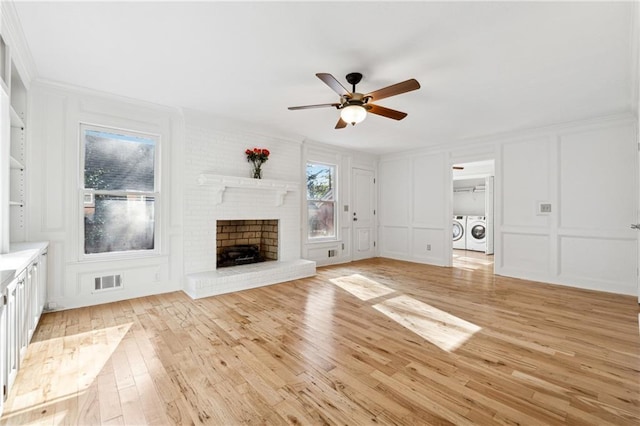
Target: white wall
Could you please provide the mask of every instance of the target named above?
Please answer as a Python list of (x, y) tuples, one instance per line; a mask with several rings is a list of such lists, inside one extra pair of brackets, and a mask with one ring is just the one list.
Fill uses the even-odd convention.
[(451, 202), (452, 186), (447, 159), (444, 152), (401, 154), (383, 157), (379, 165), (379, 222), (380, 256), (440, 265), (448, 265), (447, 252), (451, 245), (451, 214), (446, 213), (452, 209), (447, 207)]
[[(337, 165), (337, 172), (338, 190), (336, 195), (337, 221), (337, 236), (335, 241), (311, 242), (305, 237), (308, 235), (306, 205), (304, 201), (305, 194), (303, 192), (302, 219), (303, 258), (314, 261), (319, 265), (326, 265), (347, 262), (352, 260), (352, 204), (352, 168), (359, 168), (373, 171), (376, 177), (377, 165), (377, 157), (369, 154), (341, 148), (306, 140), (303, 146), (302, 175), (306, 181), (306, 161), (312, 161)], [(335, 251), (336, 256), (329, 257), (329, 250)], [(304, 192), (306, 182), (302, 182)]]
[[(631, 115), (598, 119), (473, 141), (472, 149), (460, 146), (444, 150), (426, 150), (418, 157), (415, 152), (382, 157), (380, 164), (381, 255), (390, 257), (447, 266), (451, 260), (451, 230), (449, 221), (441, 225), (439, 214), (452, 210), (452, 198), (440, 193), (451, 186), (450, 166), (461, 162), (492, 158), (496, 160), (496, 189), (495, 270), (497, 274), (604, 291), (628, 294), (636, 294), (637, 236), (628, 226), (635, 222), (638, 192), (637, 147), (635, 138), (636, 120)], [(540, 201), (552, 203), (552, 214), (539, 216), (537, 209)], [(425, 256), (423, 246), (428, 240), (432, 245), (431, 255)], [(417, 168), (430, 175), (430, 180), (416, 176)], [(418, 226), (416, 219), (417, 210), (425, 220)]]
[[(27, 241), (49, 241), (49, 277), (48, 300), (57, 304), (59, 309), (90, 305), (180, 289), (183, 275), (182, 256), (182, 120), (178, 111), (111, 96), (45, 83), (35, 83), (31, 85), (27, 154)], [(79, 131), (80, 122), (88, 123), (157, 134), (161, 136), (160, 150), (161, 162), (161, 188), (162, 206), (157, 215), (160, 225), (161, 255), (152, 257), (124, 259), (115, 261), (95, 261), (79, 260), (82, 249), (79, 233), (81, 213), (79, 160), (80, 156)], [(122, 272), (124, 276), (123, 289), (93, 294), (94, 277)]]
[[(453, 215), (478, 216), (485, 216), (485, 204), (486, 192), (484, 191), (472, 190), (467, 191), (466, 188), (474, 188), (478, 186), (485, 186), (485, 178), (477, 178), (475, 179), (466, 179), (454, 180), (453, 185), (454, 189), (453, 196)], [(456, 188), (460, 189), (464, 188), (464, 191), (455, 191)]]

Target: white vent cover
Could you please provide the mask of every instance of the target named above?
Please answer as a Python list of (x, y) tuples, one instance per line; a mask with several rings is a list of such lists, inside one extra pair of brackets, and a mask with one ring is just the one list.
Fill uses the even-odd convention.
[(537, 207), (536, 215), (550, 215), (552, 212), (552, 203), (547, 201), (539, 201)]
[(122, 274), (115, 274), (113, 275), (107, 275), (99, 277), (95, 277), (95, 286), (94, 291), (103, 291), (113, 289), (122, 288)]

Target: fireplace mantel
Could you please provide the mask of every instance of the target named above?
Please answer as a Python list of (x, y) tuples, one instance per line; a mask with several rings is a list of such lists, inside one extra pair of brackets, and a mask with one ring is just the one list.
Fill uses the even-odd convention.
[(225, 191), (229, 188), (241, 188), (262, 191), (273, 191), (275, 195), (275, 206), (281, 206), (287, 193), (295, 191), (299, 189), (300, 184), (296, 182), (292, 182), (268, 179), (257, 179), (232, 176), (219, 175), (203, 173), (198, 177), (198, 184), (212, 187), (215, 195), (215, 201), (217, 205), (223, 203), (223, 198)]

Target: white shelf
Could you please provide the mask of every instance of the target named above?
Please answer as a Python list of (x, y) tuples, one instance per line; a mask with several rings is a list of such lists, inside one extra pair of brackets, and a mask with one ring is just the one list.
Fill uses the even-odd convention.
[(23, 120), (18, 114), (13, 107), (12, 105), (10, 108), (11, 123), (11, 127), (21, 128), (24, 129), (25, 125)]
[(229, 188), (238, 188), (251, 189), (261, 191), (275, 191), (275, 206), (279, 206), (283, 204), (284, 198), (288, 192), (298, 191), (300, 185), (298, 182), (294, 182), (266, 179), (243, 178), (243, 177), (208, 174), (200, 174), (197, 184), (202, 185), (211, 186), (215, 192), (216, 200), (216, 204), (222, 204), (224, 192)]
[(14, 206), (21, 207), (25, 204), (24, 203), (16, 201), (10, 201), (9, 204), (10, 206)]
[(24, 166), (21, 162), (14, 158), (15, 157), (10, 156), (10, 168), (13, 169), (17, 169), (24, 170), (25, 167)]

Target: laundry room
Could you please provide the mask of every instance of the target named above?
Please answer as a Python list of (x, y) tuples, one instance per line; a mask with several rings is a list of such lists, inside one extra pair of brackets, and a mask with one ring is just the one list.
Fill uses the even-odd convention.
[(488, 255), (493, 254), (493, 217), (494, 195), (493, 184), (494, 164), (492, 160), (463, 164), (453, 165), (453, 225), (452, 229), (454, 250), (464, 250), (478, 252)]

